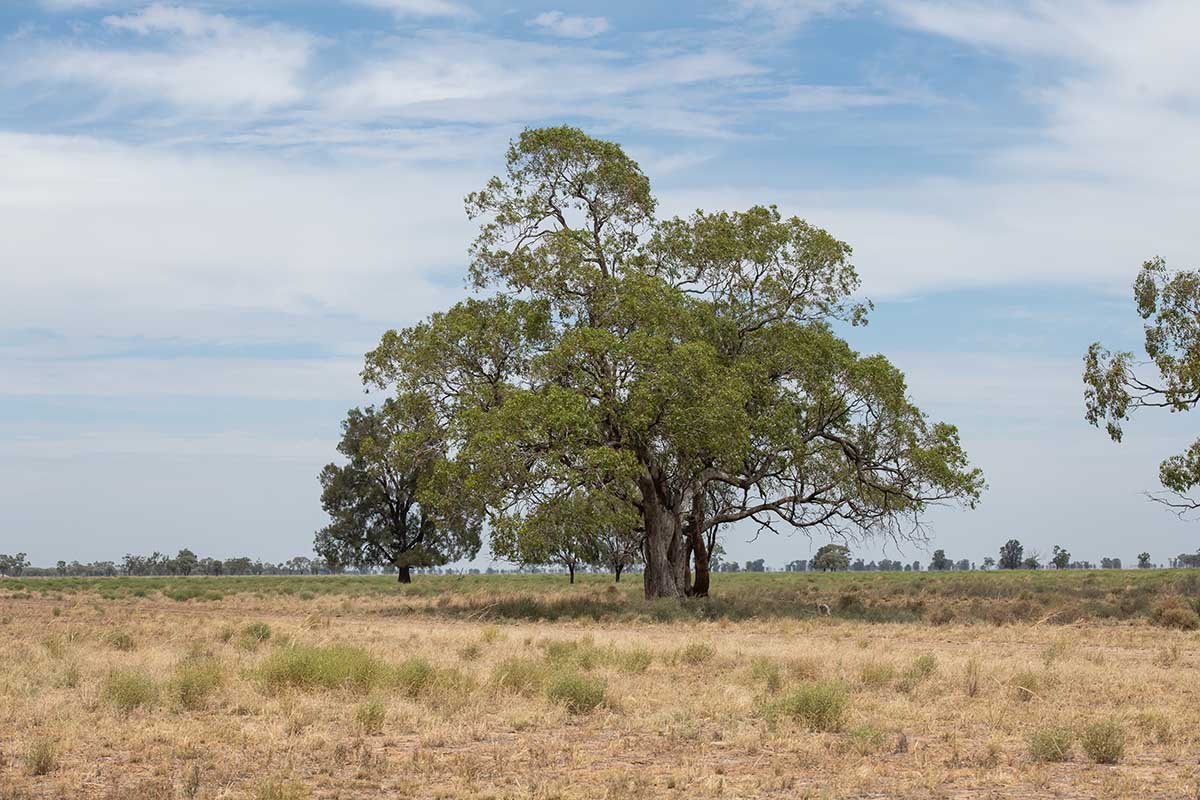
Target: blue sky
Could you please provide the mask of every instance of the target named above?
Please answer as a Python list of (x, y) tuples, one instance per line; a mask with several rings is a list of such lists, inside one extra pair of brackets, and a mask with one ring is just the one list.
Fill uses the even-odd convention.
[[(774, 203), (848, 240), (876, 311), (868, 328), (847, 334), (860, 350), (886, 352), (909, 376), (914, 398), (934, 416), (954, 422), (991, 486), (977, 511), (937, 510), (931, 532), (951, 556), (980, 560), (1012, 535), (1046, 555), (1056, 543), (1089, 560), (1149, 550), (1157, 561), (1200, 546), (1194, 527), (1145, 502), (1160, 460), (1187, 445), (1195, 426), (1185, 414), (1136, 420), (1119, 447), (1082, 422), (1081, 356), (1091, 341), (1135, 349), (1140, 331), (1127, 288), (1142, 260), (1161, 253), (1173, 267), (1193, 267), (1200, 249), (1199, 54), (1200, 5), (1179, 1), (716, 0), (694, 3), (516, 3), (485, 0), (383, 0), (142, 3), (126, 0), (48, 0), (0, 4), (0, 552), (26, 550), (37, 564), (186, 546), (215, 555), (249, 554), (275, 560), (307, 552), (321, 516), (315, 475), (333, 455), (341, 415), (364, 398), (356, 376), (362, 355), (385, 328), (406, 325), (462, 296), (466, 247), (473, 235), (461, 198), (501, 168), (505, 143), (524, 127), (569, 122), (623, 144), (649, 174), (664, 214)], [(822, 539), (759, 537), (732, 529), (725, 545), (734, 557), (805, 558)], [(855, 551), (876, 559), (884, 550), (868, 543)], [(909, 546), (902, 555), (927, 561), (927, 551)]]

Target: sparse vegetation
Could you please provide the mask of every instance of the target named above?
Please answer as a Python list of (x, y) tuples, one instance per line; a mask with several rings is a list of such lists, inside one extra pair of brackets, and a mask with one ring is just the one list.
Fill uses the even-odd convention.
[[(1200, 713), (1191, 704), (1194, 634), (1148, 625), (1166, 585), (1180, 597), (1199, 595), (1178, 572), (1167, 585), (1156, 569), (1081, 582), (1068, 570), (1048, 584), (1021, 571), (968, 576), (949, 571), (909, 576), (728, 574), (735, 595), (644, 608), (635, 591), (584, 575), (573, 588), (556, 576), (499, 576), (492, 579), (427, 577), (399, 589), (392, 578), (295, 578), (316, 597), (269, 590), (274, 579), (242, 578), (261, 593), (221, 587), (228, 599), (182, 608), (159, 590), (137, 599), (120, 578), (110, 599), (64, 591), (1, 591), (10, 621), (0, 629), (0, 709), (36, 723), (16, 730), (0, 747), (3, 779), (17, 797), (54, 796), (55, 786), (95, 785), (98, 797), (248, 798), (403, 795), (415, 785), (446, 787), (447, 796), (470, 797), (484, 775), (495, 797), (517, 796), (535, 780), (546, 798), (605, 797), (611, 785), (635, 798), (723, 784), (726, 797), (892, 797), (914, 800), (940, 794), (985, 795), (1000, 783), (1014, 796), (1067, 796), (1074, 788), (1125, 779), (1108, 764), (1130, 762), (1168, 796), (1189, 796), (1178, 755), (1200, 746)], [(976, 579), (979, 604), (990, 607), (1013, 586), (1025, 587), (1011, 601), (1033, 605), (1077, 586), (1071, 604), (1120, 603), (1144, 624), (1058, 626), (1041, 614), (1017, 615), (999, 625), (961, 623), (983, 615), (962, 592), (966, 578)], [(771, 609), (782, 586), (794, 596), (829, 598), (833, 616), (793, 617), (783, 610), (740, 621), (753, 608)], [(677, 764), (690, 757), (692, 766), (637, 773), (640, 781), (619, 780), (609, 763)], [(878, 606), (913, 602), (926, 606), (901, 620), (870, 621)], [(30, 755), (39, 740), (53, 741), (54, 767), (35, 776)], [(955, 621), (933, 631), (922, 620), (939, 601), (956, 605)], [(836, 600), (845, 594), (863, 599), (860, 611), (839, 616)], [(491, 741), (521, 741), (524, 747), (496, 761)], [(129, 651), (112, 647), (116, 629), (136, 644)], [(269, 637), (247, 632), (257, 620), (269, 624)], [(65, 609), (52, 623), (51, 603)], [(386, 580), (388, 594), (371, 589)]]

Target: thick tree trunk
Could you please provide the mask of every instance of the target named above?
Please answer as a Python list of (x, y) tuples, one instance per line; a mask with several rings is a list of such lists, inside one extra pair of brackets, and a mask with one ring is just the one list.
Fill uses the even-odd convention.
[(614, 580), (615, 583), (619, 583), (620, 581), (622, 570), (622, 565), (616, 564), (614, 570), (615, 575)]
[(410, 567), (406, 565), (398, 566), (398, 582), (402, 584), (407, 584), (411, 583), (411, 574)]
[(643, 518), (646, 530), (645, 547), (644, 591), (646, 599), (669, 598), (682, 599), (686, 594), (686, 553), (678, 516), (656, 499), (646, 500)]
[(575, 579), (575, 567), (572, 563), (567, 565), (569, 572), (569, 583), (574, 585)]

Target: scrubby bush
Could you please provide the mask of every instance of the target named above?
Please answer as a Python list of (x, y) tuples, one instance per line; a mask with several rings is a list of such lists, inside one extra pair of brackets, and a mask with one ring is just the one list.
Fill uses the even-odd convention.
[(1017, 673), (1010, 678), (1009, 685), (1012, 689), (1014, 698), (1022, 702), (1027, 702), (1040, 696), (1045, 679), (1041, 674), (1028, 670)]
[(845, 688), (839, 684), (825, 681), (814, 683), (796, 688), (768, 706), (767, 713), (769, 717), (785, 717), (797, 719), (813, 731), (835, 731), (841, 728), (849, 703), (849, 695)]
[(1081, 737), (1081, 746), (1091, 761), (1098, 764), (1116, 764), (1121, 760), (1124, 754), (1125, 742), (1125, 730), (1118, 720), (1109, 719), (1095, 722), (1085, 728)]
[(386, 709), (382, 702), (376, 701), (371, 701), (358, 706), (355, 716), (357, 725), (364, 734), (371, 735), (382, 733), (386, 716)]
[(148, 705), (154, 701), (157, 696), (157, 686), (149, 676), (139, 671), (129, 670), (111, 672), (105, 680), (103, 687), (103, 697), (123, 713), (128, 713), (137, 708)]
[(1031, 734), (1028, 741), (1030, 755), (1035, 761), (1052, 762), (1064, 762), (1070, 759), (1074, 736), (1069, 729), (1058, 727), (1051, 727), (1038, 730)]
[(550, 677), (546, 687), (546, 695), (550, 701), (563, 704), (571, 713), (588, 713), (604, 703), (606, 696), (606, 683), (603, 679), (587, 676), (573, 671), (565, 670), (556, 673)]
[(1190, 631), (1200, 628), (1200, 616), (1192, 609), (1179, 605), (1160, 605), (1153, 610), (1151, 617), (1154, 623), (1164, 627)]

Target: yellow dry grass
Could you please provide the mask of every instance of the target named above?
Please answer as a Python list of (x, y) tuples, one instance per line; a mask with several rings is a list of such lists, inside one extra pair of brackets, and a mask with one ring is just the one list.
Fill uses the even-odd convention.
[[(66, 602), (32, 597), (0, 599), (0, 798), (128, 798), (534, 798), (1200, 798), (1200, 634), (1156, 628), (1140, 623), (1077, 626), (877, 624), (826, 619), (696, 623), (580, 623), (502, 624), (386, 614), (386, 601), (326, 598), (313, 602), (240, 596), (196, 606), (147, 597), (103, 602), (85, 595)], [(1115, 721), (1125, 736), (1119, 764), (1093, 764), (1077, 742), (1064, 762), (1040, 760), (1031, 755), (1030, 738), (1043, 729), (1073, 730), (1076, 739), (1099, 721)], [(273, 683), (263, 676), (288, 668), (287, 649), (330, 659), (358, 647), (347, 674), (366, 675), (335, 686)], [(823, 693), (848, 697), (840, 718), (815, 725), (796, 704)]]

